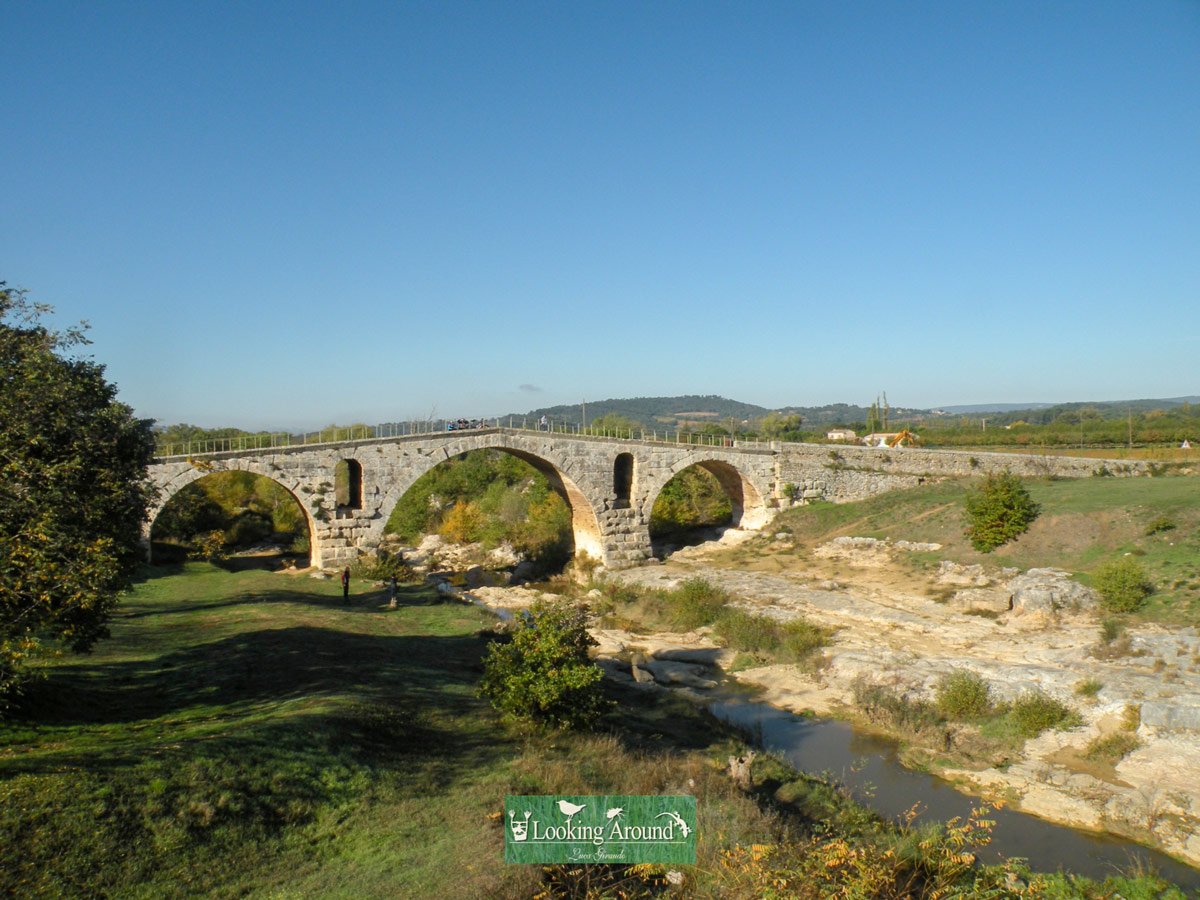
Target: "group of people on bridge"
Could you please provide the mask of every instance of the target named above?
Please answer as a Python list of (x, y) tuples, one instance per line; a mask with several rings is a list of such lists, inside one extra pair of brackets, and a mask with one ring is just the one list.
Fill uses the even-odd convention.
[(474, 429), (478, 429), (486, 427), (484, 420), (469, 420), (464, 418), (460, 418), (456, 420), (448, 421), (446, 425), (446, 430), (450, 431)]

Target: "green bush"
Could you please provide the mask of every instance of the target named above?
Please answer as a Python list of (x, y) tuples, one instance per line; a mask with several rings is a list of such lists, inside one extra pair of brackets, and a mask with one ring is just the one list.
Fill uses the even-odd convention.
[(1008, 717), (1020, 735), (1027, 738), (1035, 737), (1048, 729), (1070, 728), (1080, 723), (1081, 719), (1074, 710), (1039, 690), (1034, 690), (1022, 694), (1011, 706), (1008, 712)]
[(859, 674), (853, 684), (853, 694), (855, 703), (871, 721), (887, 725), (898, 730), (919, 733), (943, 727), (943, 720), (934, 705), (922, 700), (913, 698), (888, 685), (878, 684)]
[(1105, 736), (1099, 737), (1090, 742), (1085, 751), (1085, 757), (1089, 760), (1114, 764), (1134, 750), (1141, 746), (1141, 741), (1133, 734), (1127, 731), (1113, 733)]
[(419, 582), (421, 579), (404, 560), (402, 555), (380, 550), (373, 554), (365, 554), (358, 557), (350, 566), (352, 575), (356, 579), (375, 581), (386, 581), (394, 575), (398, 582), (409, 583)]
[(1145, 534), (1151, 536), (1177, 528), (1176, 524), (1170, 517), (1163, 515), (1156, 518), (1148, 525)]
[(778, 647), (777, 623), (768, 618), (751, 614), (739, 609), (727, 609), (716, 626), (716, 631), (729, 647), (754, 653), (771, 653)]
[(986, 681), (977, 673), (960, 670), (948, 674), (941, 679), (936, 689), (936, 707), (946, 718), (963, 720), (976, 719), (984, 716), (991, 710), (992, 704), (990, 689)]
[(559, 728), (588, 728), (612, 705), (603, 697), (602, 671), (588, 659), (588, 647), (596, 643), (587, 632), (585, 609), (563, 602), (539, 602), (532, 607), (528, 616), (518, 619), (510, 641), (491, 643), (484, 661), (484, 672), (478, 691), (499, 710), (516, 718)]
[(730, 648), (755, 654), (768, 656), (779, 662), (797, 663), (806, 660), (814, 650), (828, 643), (828, 635), (824, 630), (803, 619), (795, 619), (784, 622), (777, 621), (767, 617), (748, 613), (743, 610), (726, 608), (715, 624), (715, 631)]
[(968, 523), (966, 534), (975, 549), (988, 552), (1012, 540), (1028, 529), (1041, 510), (1019, 479), (1006, 470), (999, 474), (989, 474), (979, 488), (968, 493), (966, 500), (966, 512)]
[(783, 662), (798, 662), (808, 659), (812, 652), (828, 643), (828, 635), (823, 629), (803, 619), (797, 619), (780, 624), (780, 645), (776, 653), (778, 659)]
[(690, 629), (713, 624), (721, 614), (731, 597), (726, 591), (701, 578), (692, 578), (685, 581), (670, 595), (669, 602), (673, 622), (678, 627)]
[(1132, 612), (1141, 608), (1153, 590), (1144, 568), (1137, 560), (1130, 558), (1121, 558), (1107, 563), (1100, 567), (1093, 576), (1093, 585), (1100, 596), (1101, 606), (1111, 612)]

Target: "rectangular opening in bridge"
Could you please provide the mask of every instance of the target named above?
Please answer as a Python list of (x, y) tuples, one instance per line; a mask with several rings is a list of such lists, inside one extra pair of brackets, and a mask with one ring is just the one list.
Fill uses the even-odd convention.
[(362, 467), (356, 460), (346, 459), (338, 462), (335, 467), (335, 498), (338, 509), (362, 509)]
[(614, 465), (614, 475), (613, 488), (617, 508), (627, 508), (630, 502), (634, 469), (634, 459), (631, 453), (620, 453), (616, 458)]

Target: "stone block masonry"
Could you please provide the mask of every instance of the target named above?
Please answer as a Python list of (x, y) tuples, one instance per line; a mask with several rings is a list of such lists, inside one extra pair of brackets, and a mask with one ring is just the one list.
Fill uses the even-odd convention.
[[(1145, 474), (1145, 463), (988, 453), (773, 443), (719, 447), (536, 432), (495, 427), (467, 432), (370, 439), (339, 443), (207, 454), (191, 458), (174, 457), (157, 460), (150, 474), (160, 493), (143, 531), (148, 546), (153, 521), (172, 496), (189, 483), (216, 471), (241, 470), (271, 478), (293, 493), (308, 520), (313, 564), (332, 571), (350, 563), (361, 553), (379, 546), (387, 520), (398, 501), (420, 476), (446, 460), (472, 450), (491, 449), (512, 453), (542, 472), (571, 509), (575, 549), (614, 569), (639, 565), (651, 557), (649, 521), (654, 502), (669, 479), (687, 467), (700, 466), (715, 476), (732, 503), (732, 526), (755, 530), (768, 522), (781, 505), (786, 505), (784, 486), (796, 485), (801, 499), (854, 500), (938, 478), (1010, 470), (1021, 476), (1089, 477), (1103, 465), (1111, 474), (1125, 476)], [(335, 468), (343, 461), (357, 467), (359, 494), (351, 505), (339, 507), (335, 500)]]

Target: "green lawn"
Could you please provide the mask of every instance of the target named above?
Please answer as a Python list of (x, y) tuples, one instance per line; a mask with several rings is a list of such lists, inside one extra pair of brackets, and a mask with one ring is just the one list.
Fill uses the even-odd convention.
[(337, 582), (251, 571), (235, 573), (192, 562), (179, 570), (150, 569), (119, 609), (109, 638), (90, 656), (60, 658), (30, 690), (23, 710), (0, 730), (0, 895), (161, 897), (191, 894), (289, 896), (532, 896), (542, 875), (537, 867), (503, 866), (499, 813), (506, 793), (663, 793), (708, 790), (724, 819), (724, 835), (764, 841), (773, 827), (752, 801), (741, 797), (696, 750), (724, 751), (735, 744), (681, 700), (640, 701), (618, 735), (541, 735), (507, 727), (474, 692), (491, 618), (479, 610), (418, 588), (402, 589), (400, 610), (388, 611), (381, 591), (358, 594), (344, 607)]

